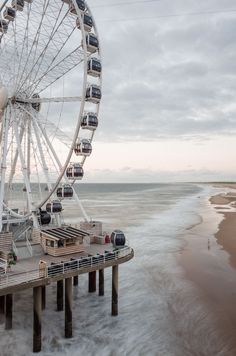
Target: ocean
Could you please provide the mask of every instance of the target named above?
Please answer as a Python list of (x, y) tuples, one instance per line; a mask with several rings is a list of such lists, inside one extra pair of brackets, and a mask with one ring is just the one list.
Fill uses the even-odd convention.
[[(64, 339), (64, 312), (56, 312), (56, 285), (47, 288), (47, 307), (43, 313), (42, 348), (40, 355), (47, 356), (55, 355), (62, 356), (68, 355), (73, 356), (83, 355), (90, 356), (139, 356), (194, 356), (229, 355), (227, 340), (218, 328), (214, 315), (204, 302), (200, 291), (192, 282), (187, 279), (185, 273), (178, 260), (186, 246), (186, 234), (192, 227), (202, 223), (202, 212), (208, 209), (210, 214), (215, 214), (208, 202), (208, 197), (219, 190), (207, 185), (177, 183), (179, 184), (81, 184), (78, 188), (78, 193), (89, 216), (104, 223), (104, 230), (110, 232), (114, 229), (118, 228), (124, 231), (130, 245), (134, 248), (135, 256), (133, 260), (119, 267), (119, 316), (111, 317), (111, 269), (105, 270), (105, 297), (100, 297), (96, 294), (88, 294), (87, 287), (88, 281), (85, 275), (79, 276), (79, 286), (73, 289), (73, 339)], [(1, 319), (0, 356), (15, 356), (31, 355), (32, 345), (32, 297), (27, 291), (14, 297), (13, 330), (6, 332)], [(80, 212), (72, 202), (67, 202), (64, 206), (64, 221), (78, 224)], [(217, 231), (218, 217), (211, 226), (208, 234), (212, 235)]]

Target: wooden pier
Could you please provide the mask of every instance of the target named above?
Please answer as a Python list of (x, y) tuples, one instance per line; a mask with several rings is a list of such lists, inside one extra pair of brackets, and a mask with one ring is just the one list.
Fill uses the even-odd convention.
[[(13, 317), (13, 311), (14, 294), (21, 291), (29, 289), (33, 290), (33, 352), (40, 352), (42, 348), (41, 334), (42, 332), (42, 311), (44, 310), (46, 301), (46, 287), (53, 283), (57, 283), (57, 291), (56, 295), (57, 311), (62, 311), (64, 308), (65, 318), (65, 338), (71, 338), (73, 334), (73, 319), (72, 290), (73, 286), (78, 285), (78, 279), (80, 274), (88, 274), (88, 291), (92, 293), (96, 292), (97, 278), (98, 276), (98, 296), (104, 296), (104, 269), (108, 268), (112, 268), (111, 294), (111, 315), (115, 316), (118, 315), (118, 266), (132, 259), (134, 255), (133, 249), (126, 246), (113, 251), (113, 247), (110, 243), (105, 245), (93, 244), (87, 246), (83, 246), (83, 251), (73, 254), (58, 257), (46, 255), (40, 256), (36, 256), (19, 261), (7, 274), (0, 276), (0, 313), (5, 315), (5, 328), (8, 330), (14, 328)], [(19, 269), (23, 271), (20, 274)]]

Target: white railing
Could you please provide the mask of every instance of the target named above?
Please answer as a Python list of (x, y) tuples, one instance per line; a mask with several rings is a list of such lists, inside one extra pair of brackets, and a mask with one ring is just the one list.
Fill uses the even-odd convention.
[(5, 275), (0, 277), (0, 289), (7, 287), (18, 285), (24, 283), (31, 282), (31, 281), (39, 279), (39, 271), (37, 268), (37, 270), (26, 272), (19, 273), (15, 274), (12, 275), (8, 274)]
[(73, 270), (81, 270), (85, 268), (95, 267), (101, 264), (101, 268), (108, 262), (116, 260), (120, 258), (124, 258), (132, 253), (132, 249), (129, 247), (125, 247), (115, 251), (107, 251), (103, 254), (99, 254), (87, 257), (82, 257), (78, 259), (72, 257), (70, 261), (59, 263), (54, 263), (46, 267), (46, 277), (53, 277), (62, 274), (75, 271)]
[(28, 283), (41, 278), (52, 278), (59, 275), (72, 272), (76, 270), (81, 270), (92, 267), (101, 266), (101, 269), (105, 267), (104, 265), (109, 262), (122, 258), (126, 257), (132, 253), (132, 248), (128, 247), (125, 247), (115, 251), (107, 251), (103, 254), (99, 254), (88, 257), (83, 257), (76, 259), (72, 259), (69, 261), (62, 263), (58, 263), (52, 264), (44, 269), (40, 269), (14, 274), (7, 274), (0, 277), (0, 289), (29, 282)]

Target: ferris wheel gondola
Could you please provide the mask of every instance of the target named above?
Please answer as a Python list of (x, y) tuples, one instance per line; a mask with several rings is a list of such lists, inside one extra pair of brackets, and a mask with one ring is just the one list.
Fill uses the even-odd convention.
[(15, 9), (10, 7), (6, 7), (6, 8), (3, 13), (3, 17), (7, 20), (11, 21), (15, 21), (14, 20), (16, 16), (16, 11)]
[[(49, 223), (48, 214), (60, 214), (62, 210), (60, 200), (66, 198), (73, 198), (77, 203), (79, 199), (74, 186), (74, 182), (83, 178), (85, 161), (92, 151), (91, 143), (98, 124), (98, 116), (101, 97), (102, 71), (100, 47), (96, 25), (88, 4), (83, 0), (57, 0), (53, 1), (43, 0), (9, 0), (0, 5), (0, 97), (1, 145), (0, 149), (1, 169), (0, 196), (0, 232), (3, 228), (2, 214), (6, 210), (9, 217), (7, 221), (11, 224), (11, 215), (17, 203), (18, 213), (14, 212), (14, 218), (18, 217), (20, 221), (32, 219), (35, 227)], [(24, 192), (25, 200), (19, 198), (14, 192)], [(86, 212), (81, 208), (84, 218), (88, 219)], [(46, 182), (46, 189), (41, 189)], [(65, 136), (65, 129), (69, 130)]]
[[(93, 22), (92, 17), (88, 15), (86, 13), (82, 15), (83, 23), (85, 31), (89, 32), (91, 31), (93, 26)], [(78, 17), (76, 20), (76, 22), (77, 28), (80, 29), (80, 21)]]
[(14, 9), (19, 11), (23, 11), (24, 7), (24, 0), (12, 0), (12, 8), (14, 8)]
[(72, 198), (73, 196), (73, 189), (71, 185), (69, 184), (65, 184), (62, 186), (57, 188), (57, 189), (56, 193), (58, 198), (63, 199), (68, 198)]
[(6, 21), (2, 19), (0, 19), (0, 32), (5, 33), (6, 33), (8, 29), (8, 25), (7, 21)]

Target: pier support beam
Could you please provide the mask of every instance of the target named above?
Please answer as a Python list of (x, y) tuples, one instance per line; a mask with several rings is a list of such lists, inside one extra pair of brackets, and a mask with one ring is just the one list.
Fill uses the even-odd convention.
[(5, 312), (5, 296), (0, 296), (0, 314), (4, 314)]
[(33, 288), (33, 337), (33, 351), (34, 353), (42, 351), (41, 350), (41, 333), (42, 313), (42, 288), (43, 287), (39, 286)]
[(65, 338), (71, 338), (72, 336), (72, 277), (70, 278), (66, 278), (65, 281)]
[(5, 300), (5, 329), (8, 330), (12, 329), (12, 317), (13, 299), (13, 295), (11, 294), (7, 294)]
[(89, 272), (88, 291), (90, 293), (96, 292), (96, 271), (92, 271), (94, 272)]
[(64, 286), (64, 282), (63, 280), (59, 280), (58, 282), (57, 280), (57, 311), (63, 311), (63, 296)]
[(42, 310), (45, 310), (46, 306), (46, 286), (42, 286), (41, 289), (42, 287)]
[(79, 279), (78, 275), (76, 276), (74, 276), (73, 280), (73, 284), (74, 286), (78, 286), (78, 283)]
[(104, 269), (100, 269), (102, 270), (99, 270), (99, 296), (104, 296)]
[(112, 267), (112, 302), (111, 315), (113, 316), (117, 316), (118, 314), (118, 265)]

